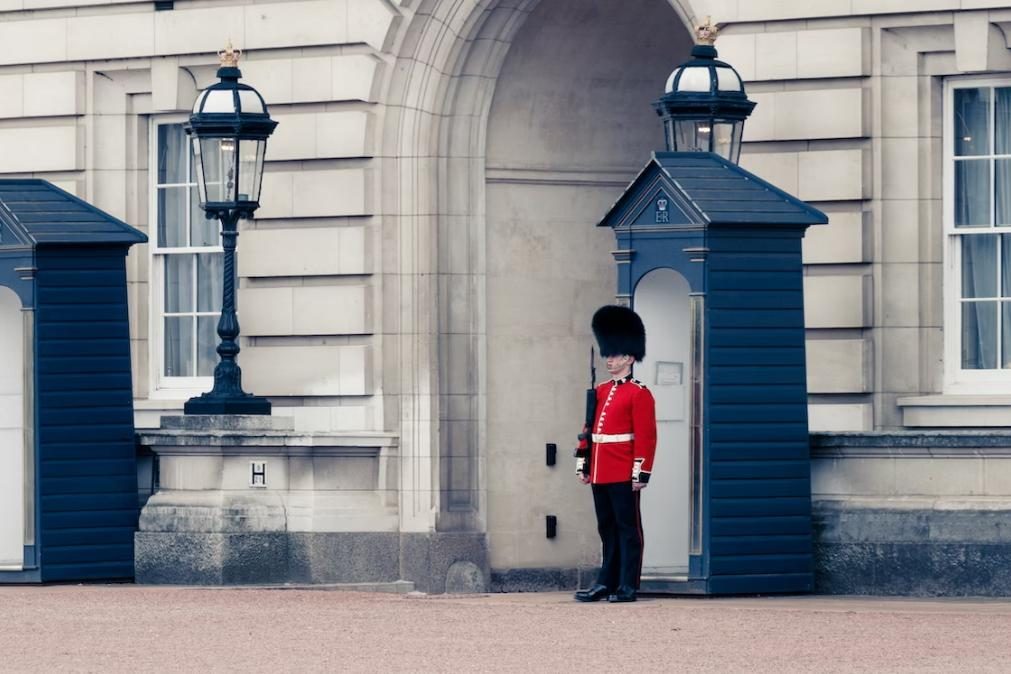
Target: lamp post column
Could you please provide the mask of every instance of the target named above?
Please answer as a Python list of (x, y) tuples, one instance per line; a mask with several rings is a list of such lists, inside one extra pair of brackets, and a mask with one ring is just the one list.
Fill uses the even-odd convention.
[(240, 347), (237, 340), (240, 328), (235, 308), (235, 260), (236, 240), (238, 235), (237, 226), (241, 214), (237, 211), (224, 211), (217, 213), (221, 223), (222, 246), (224, 251), (222, 307), (217, 329), (220, 340), (217, 350), (219, 361), (214, 370), (214, 381), (212, 390), (185, 402), (184, 414), (270, 414), (271, 405), (268, 399), (242, 391), (241, 370), (237, 362)]
[(220, 219), (222, 244), (224, 255), (221, 312), (217, 328), (220, 341), (216, 351), (220, 358), (214, 370), (213, 390), (186, 401), (183, 413), (190, 415), (270, 415), (272, 404), (265, 398), (244, 392), (237, 357), (240, 351), (238, 340), (240, 329), (235, 307), (235, 256), (238, 220), (243, 217), (250, 218), (258, 207), (267, 140), (278, 123), (269, 117), (266, 102), (255, 89), (239, 81), (241, 74), (238, 68), (239, 52), (230, 46), (219, 54), (222, 64), (217, 73), (221, 81), (210, 86), (199, 95), (185, 129), (190, 138), (197, 174), (201, 208), (212, 218)]

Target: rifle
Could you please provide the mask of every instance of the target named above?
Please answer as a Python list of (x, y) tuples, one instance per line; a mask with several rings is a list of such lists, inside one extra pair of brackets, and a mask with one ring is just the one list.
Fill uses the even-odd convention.
[(591, 345), (590, 356), (590, 385), (585, 394), (585, 410), (584, 431), (578, 435), (579, 445), (574, 451), (574, 455), (577, 459), (577, 472), (581, 472), (585, 477), (590, 475), (590, 463), (592, 448), (592, 433), (595, 420), (597, 402), (595, 384), (596, 373), (594, 349)]

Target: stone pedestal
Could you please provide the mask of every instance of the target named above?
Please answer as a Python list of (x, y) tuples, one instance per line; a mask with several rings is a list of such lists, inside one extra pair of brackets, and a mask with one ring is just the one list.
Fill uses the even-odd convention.
[(816, 590), (821, 593), (912, 596), (1011, 596), (1011, 481), (1011, 431), (991, 429), (984, 431), (910, 431), (851, 433), (822, 433), (812, 435), (812, 484), (815, 530)]
[(469, 534), (425, 534), (400, 534), (398, 507), (398, 456), (396, 436), (379, 433), (295, 433), (292, 418), (261, 416), (191, 416), (163, 417), (159, 429), (139, 432), (139, 441), (158, 457), (159, 488), (142, 509), (136, 542), (136, 578), (139, 583), (192, 584), (376, 583), (409, 580), (423, 591), (444, 592), (450, 566), (473, 565), (485, 583), (487, 566), (484, 535)]

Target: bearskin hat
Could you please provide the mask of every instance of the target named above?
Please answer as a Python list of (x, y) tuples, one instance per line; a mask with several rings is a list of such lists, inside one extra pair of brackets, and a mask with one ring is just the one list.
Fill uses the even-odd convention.
[(601, 355), (605, 356), (620, 355), (632, 355), (636, 361), (641, 361), (645, 355), (645, 330), (641, 318), (633, 311), (626, 307), (614, 305), (606, 305), (597, 310), (592, 318), (591, 327), (599, 346)]

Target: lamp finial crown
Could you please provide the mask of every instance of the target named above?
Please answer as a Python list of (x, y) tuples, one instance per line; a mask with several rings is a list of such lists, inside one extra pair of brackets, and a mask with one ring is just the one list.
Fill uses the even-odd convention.
[(710, 16), (707, 16), (705, 23), (697, 26), (696, 31), (697, 43), (701, 45), (714, 45), (719, 32), (718, 26), (712, 23)]
[(234, 48), (229, 38), (225, 49), (218, 53), (221, 66), (227, 68), (237, 68), (239, 59), (241, 55), (241, 51)]

